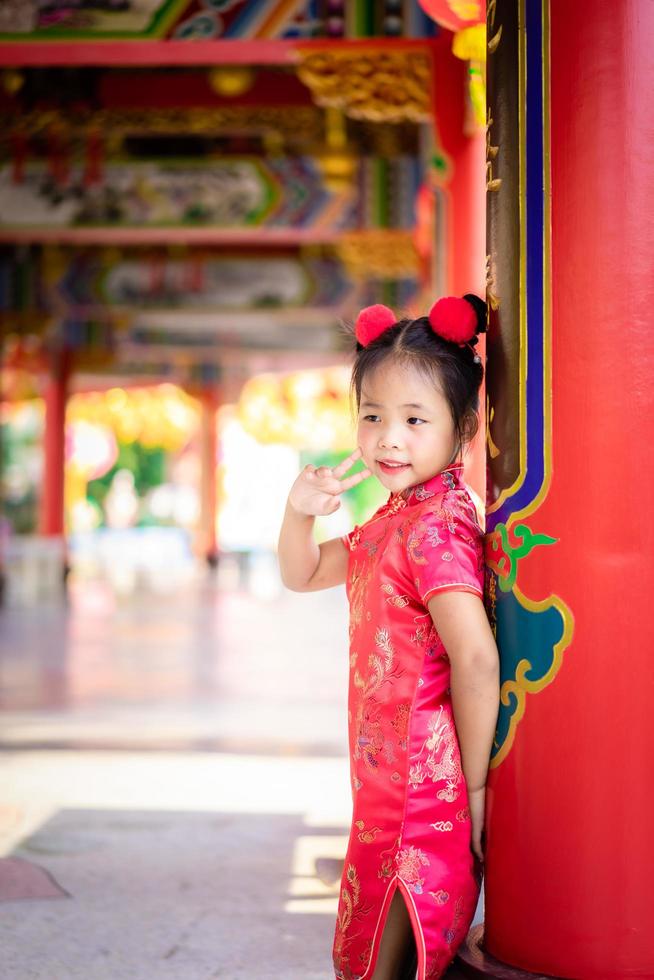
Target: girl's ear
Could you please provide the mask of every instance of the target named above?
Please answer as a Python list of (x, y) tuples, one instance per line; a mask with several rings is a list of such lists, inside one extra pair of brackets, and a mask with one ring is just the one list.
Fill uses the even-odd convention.
[(464, 446), (469, 444), (473, 440), (479, 429), (479, 418), (476, 412), (472, 409), (470, 409), (463, 418), (461, 428), (462, 442)]

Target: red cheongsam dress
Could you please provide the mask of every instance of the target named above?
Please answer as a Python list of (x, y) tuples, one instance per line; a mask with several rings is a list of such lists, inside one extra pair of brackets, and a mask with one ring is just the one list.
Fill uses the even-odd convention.
[(428, 481), (393, 495), (369, 520), (342, 539), (349, 549), (347, 588), (350, 610), (349, 738), (353, 800), (353, 817), (340, 894), (334, 949), (335, 976), (344, 980), (361, 980), (372, 977), (388, 909), (395, 890), (400, 889), (409, 912), (418, 951), (418, 980), (432, 980), (442, 975), (469, 928), (478, 901), (480, 870), (471, 849), (471, 828), (466, 787), (451, 705), (449, 660), (429, 614), (427, 601), (438, 592), (463, 591), (482, 597), (484, 576), (482, 532), (470, 494), (462, 480), (462, 464), (454, 464)]

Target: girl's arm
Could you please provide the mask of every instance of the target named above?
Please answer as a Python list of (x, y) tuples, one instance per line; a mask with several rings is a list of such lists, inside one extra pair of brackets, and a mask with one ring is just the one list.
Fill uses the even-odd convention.
[(335, 468), (307, 466), (299, 475), (290, 491), (278, 545), (278, 556), (282, 580), (286, 587), (299, 592), (319, 590), (341, 584), (346, 580), (348, 552), (340, 539), (333, 539), (318, 546), (313, 537), (314, 520), (316, 515), (333, 513), (340, 505), (340, 493), (357, 484), (371, 474), (365, 469), (346, 479), (341, 479), (362, 454), (358, 449)]
[(318, 546), (313, 537), (314, 517), (296, 512), (288, 501), (280, 535), (278, 549), (278, 558), (283, 582), (286, 587), (296, 592), (308, 592), (332, 587), (345, 582), (347, 570), (348, 552), (340, 538), (332, 539)]
[(450, 685), (454, 717), (468, 791), (473, 829), (473, 850), (482, 861), (481, 834), (483, 829), (485, 785), (499, 707), (499, 658), (496, 645), (481, 599), (470, 593), (453, 591), (434, 595), (429, 601), (428, 607), (437, 631), (445, 647), (451, 666)]

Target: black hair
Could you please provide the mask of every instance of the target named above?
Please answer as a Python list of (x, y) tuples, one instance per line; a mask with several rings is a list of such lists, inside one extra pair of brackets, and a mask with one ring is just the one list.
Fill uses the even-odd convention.
[(475, 294), (466, 294), (463, 298), (473, 306), (477, 319), (476, 332), (472, 339), (464, 345), (446, 340), (434, 332), (426, 315), (413, 319), (405, 318), (396, 322), (365, 347), (357, 343), (350, 388), (359, 410), (362, 386), (365, 376), (389, 359), (413, 365), (441, 390), (449, 405), (457, 441), (457, 454), (476, 434), (479, 423), (477, 412), (479, 406), (478, 395), (484, 372), (481, 360), (474, 349), (480, 333), (486, 332), (486, 303)]

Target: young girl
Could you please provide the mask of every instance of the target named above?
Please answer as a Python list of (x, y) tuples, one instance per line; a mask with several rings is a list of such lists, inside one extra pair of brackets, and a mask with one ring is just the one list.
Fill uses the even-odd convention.
[[(357, 351), (351, 382), (358, 410), (358, 449), (336, 468), (306, 466), (291, 488), (278, 546), (283, 582), (294, 591), (314, 591), (346, 582), (350, 608), (350, 665), (349, 720), (353, 818), (341, 889), (334, 948), (335, 976), (344, 980), (389, 980), (441, 978), (469, 927), (479, 895), (486, 776), (499, 703), (499, 658), (483, 605), (482, 531), (471, 496), (462, 480), (461, 453), (478, 428), (477, 403), (483, 369), (475, 348), (478, 333), (485, 329), (485, 304), (475, 295), (437, 301), (427, 317), (398, 320), (386, 306), (369, 307), (360, 314), (356, 325)], [(388, 501), (364, 524), (345, 536), (316, 545), (312, 534), (314, 518), (337, 510), (341, 492), (373, 474), (390, 493)], [(347, 471), (361, 456), (367, 469), (346, 478)]]

